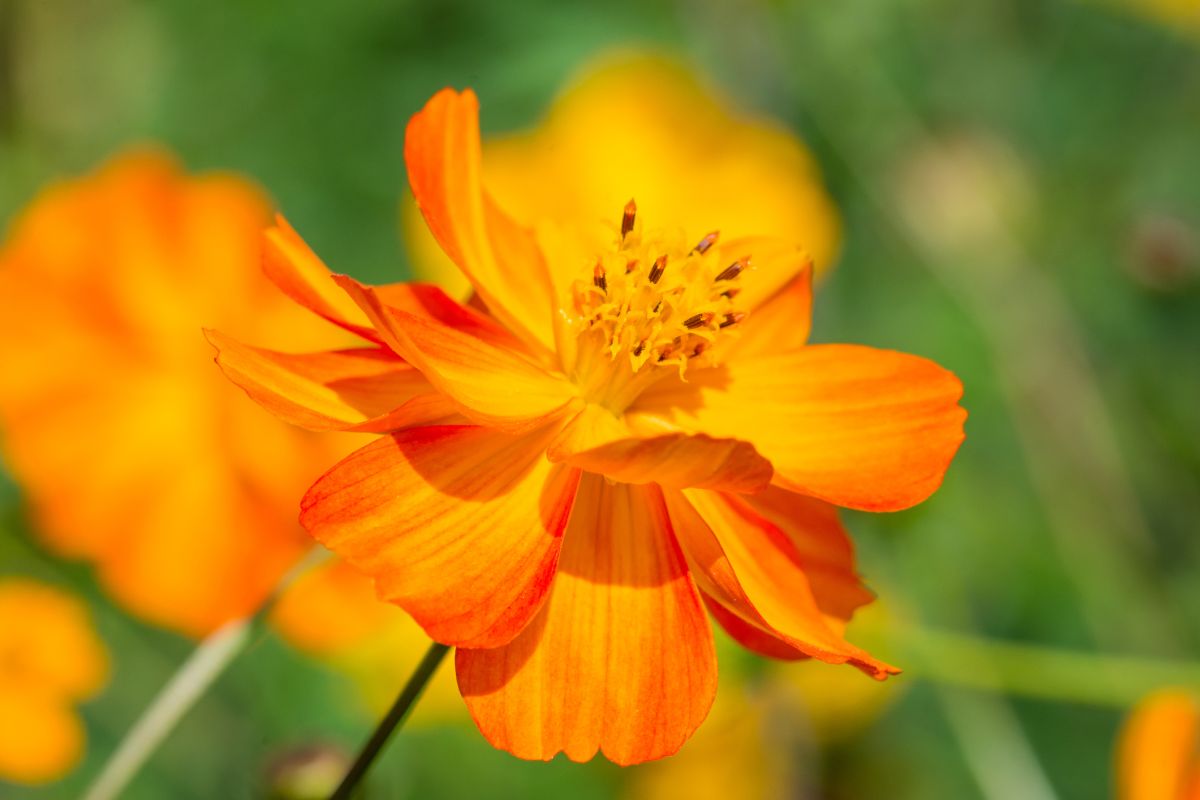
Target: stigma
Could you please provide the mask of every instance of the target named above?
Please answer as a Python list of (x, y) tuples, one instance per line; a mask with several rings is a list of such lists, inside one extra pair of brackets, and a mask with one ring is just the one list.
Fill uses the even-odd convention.
[(635, 203), (631, 200), (624, 208), (609, 249), (598, 254), (574, 283), (563, 311), (572, 318), (573, 339), (569, 362), (563, 365), (588, 397), (612, 407), (631, 402), (637, 391), (674, 369), (683, 380), (690, 366), (711, 365), (713, 344), (744, 320), (745, 312), (735, 307), (741, 277), (751, 266), (751, 253), (739, 254), (732, 260), (719, 257), (719, 231), (713, 231), (690, 243), (677, 232), (644, 232)]

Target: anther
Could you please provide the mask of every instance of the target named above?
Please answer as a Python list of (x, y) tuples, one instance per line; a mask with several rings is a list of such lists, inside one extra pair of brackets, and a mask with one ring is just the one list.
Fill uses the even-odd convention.
[(690, 330), (708, 325), (715, 316), (711, 311), (695, 314), (688, 318), (682, 323), (684, 327)]
[(720, 295), (728, 299), (732, 299), (738, 295), (741, 291), (741, 288), (735, 286), (722, 292)]
[(623, 239), (633, 230), (636, 216), (636, 203), (632, 198), (624, 208), (621, 226), (621, 235)]
[(605, 270), (601, 264), (597, 263), (594, 268), (593, 275), (594, 273), (593, 281), (594, 285), (600, 289), (603, 293), (607, 291), (607, 283)]
[(702, 341), (697, 343), (692, 352), (690, 356), (694, 358), (700, 356), (706, 351), (708, 347), (708, 343)]
[(730, 280), (737, 277), (748, 265), (749, 261), (748, 257), (737, 260), (715, 276), (714, 281), (719, 281)]
[(631, 259), (627, 262), (625, 271), (627, 275), (633, 271), (638, 265), (639, 261), (638, 259)]
[(648, 280), (652, 283), (658, 283), (665, 271), (667, 263), (667, 256), (662, 254), (654, 263), (648, 275)]
[(704, 236), (693, 249), (693, 253), (702, 255), (708, 251), (716, 242), (719, 236), (719, 231), (712, 231)]
[(741, 322), (746, 316), (745, 312), (732, 312), (724, 315), (724, 319), (719, 324), (719, 328), (726, 328)]
[(645, 348), (645, 341), (642, 341), (636, 346), (632, 352), (632, 356), (636, 357), (641, 355)]

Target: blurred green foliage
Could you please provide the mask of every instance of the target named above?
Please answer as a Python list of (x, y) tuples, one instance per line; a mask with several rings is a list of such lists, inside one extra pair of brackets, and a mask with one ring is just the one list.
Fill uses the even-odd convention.
[[(8, 219), (48, 179), (80, 173), (132, 142), (162, 142), (194, 169), (234, 169), (256, 177), (331, 266), (367, 280), (395, 279), (408, 273), (397, 224), (404, 122), (441, 85), (474, 86), (482, 97), (485, 132), (531, 125), (568, 74), (604, 47), (636, 45), (666, 48), (706, 71), (744, 108), (792, 124), (813, 147), (845, 217), (844, 256), (817, 299), (817, 340), (859, 342), (924, 354), (959, 372), (967, 387), (968, 439), (941, 492), (919, 509), (891, 516), (851, 516), (866, 576), (923, 625), (1056, 647), (1174, 659), (1200, 659), (1200, 538), (1200, 190), (1200, 52), (1197, 40), (1115, 7), (1062, 0), (721, 3), (717, 0), (581, 3), (510, 0), (195, 3), (184, 0), (0, 0), (0, 219)], [(960, 798), (998, 795), (987, 764), (1019, 782), (1024, 768), (1004, 742), (1017, 742), (1060, 798), (1094, 798), (1109, 794), (1112, 739), (1123, 709), (984, 694), (923, 679), (915, 668), (911, 689), (876, 725), (824, 752), (805, 782), (814, 798)], [(347, 683), (264, 633), (162, 748), (128, 793), (128, 798), (259, 798), (268, 759), (290, 747), (328, 741), (352, 749), (371, 726)], [(87, 570), (46, 557), (27, 536), (16, 489), (0, 486), (0, 571), (26, 573), (74, 586), (92, 600), (116, 665), (107, 693), (85, 709), (92, 742), (87, 762), (70, 779), (37, 793), (0, 785), (3, 797), (74, 797), (191, 645), (122, 616), (96, 591)], [(372, 775), (367, 797), (609, 797), (632, 775), (605, 764), (525, 764), (493, 750), (472, 730), (406, 730)], [(899, 191), (918, 155), (947, 140), (980, 143), (984, 168), (1021, 183), (1012, 220), (966, 245), (917, 235), (905, 220), (924, 214), (921, 191)], [(963, 719), (1011, 721), (1015, 739)], [(967, 199), (991, 191), (963, 174)], [(990, 297), (976, 289), (988, 281), (1012, 290)], [(1030, 362), (1049, 366), (1033, 380), (1019, 370)], [(884, 657), (905, 665), (903, 641)]]

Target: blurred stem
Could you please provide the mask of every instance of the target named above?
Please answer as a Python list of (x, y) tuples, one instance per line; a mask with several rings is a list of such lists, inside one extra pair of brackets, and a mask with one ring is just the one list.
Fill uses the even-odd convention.
[(1200, 663), (1071, 651), (1021, 643), (1004, 642), (967, 635), (913, 628), (901, 631), (897, 637), (911, 649), (905, 654), (913, 665), (912, 674), (938, 683), (1012, 695), (1126, 709), (1148, 692), (1166, 685), (1200, 686)]
[(449, 650), (449, 646), (436, 642), (432, 642), (424, 657), (411, 676), (392, 707), (381, 721), (334, 793), (330, 796), (330, 800), (347, 800), (364, 777), (394, 731), (400, 727)]
[(201, 641), (196, 648), (155, 697), (123, 739), (83, 796), (85, 800), (113, 800), (121, 794), (139, 771), (190, 709), (249, 643), (255, 630), (271, 609), (279, 595), (300, 575), (324, 561), (329, 553), (318, 547), (313, 549), (288, 572), (253, 615), (227, 623)]

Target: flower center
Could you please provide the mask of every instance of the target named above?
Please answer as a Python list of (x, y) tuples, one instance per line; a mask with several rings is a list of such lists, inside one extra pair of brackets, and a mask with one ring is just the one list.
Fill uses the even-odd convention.
[(711, 232), (690, 247), (681, 234), (657, 233), (644, 234), (636, 218), (636, 205), (631, 199), (624, 211), (619, 232), (611, 249), (599, 255), (584, 276), (574, 281), (563, 312), (574, 335), (573, 363), (564, 365), (586, 398), (620, 414), (641, 391), (672, 369), (685, 381), (688, 367), (712, 365), (711, 348), (717, 338), (740, 322), (746, 315), (734, 307), (740, 275), (751, 265), (748, 253), (729, 263), (719, 259), (715, 247), (719, 232)]

